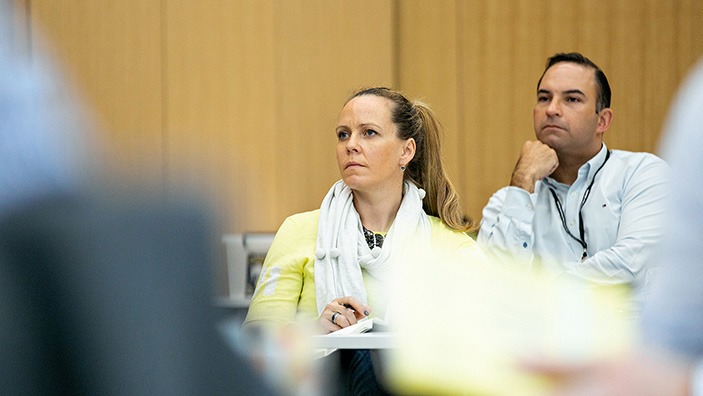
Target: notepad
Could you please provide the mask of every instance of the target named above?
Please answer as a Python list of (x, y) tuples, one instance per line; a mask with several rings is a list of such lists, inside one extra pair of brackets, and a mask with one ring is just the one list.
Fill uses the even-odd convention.
[[(380, 346), (384, 348), (392, 342), (388, 324), (384, 321), (378, 318), (363, 318), (353, 325), (349, 326), (328, 334), (313, 336), (313, 345), (334, 346), (349, 348), (349, 345), (359, 345), (358, 349), (374, 349)], [(314, 355), (317, 358), (327, 356), (339, 348), (334, 347), (316, 349)], [(374, 337), (357, 338), (354, 336), (364, 337), (364, 333), (374, 333)]]
[(520, 370), (519, 365), (522, 358), (540, 358), (567, 363), (582, 363), (625, 351), (634, 341), (634, 323), (624, 310), (628, 302), (628, 290), (621, 288), (599, 288), (569, 279), (554, 280), (529, 271), (483, 263), (439, 260), (406, 264), (398, 275), (395, 290), (402, 304), (396, 307), (393, 323), (397, 346), (389, 350), (386, 369), (392, 390), (402, 394), (437, 394), (542, 395), (548, 393), (551, 385), (546, 379)]
[(371, 318), (367, 317), (360, 320), (355, 324), (341, 329), (323, 336), (327, 337), (331, 337), (343, 335), (356, 334), (360, 334), (369, 332), (374, 331), (388, 331), (389, 327), (386, 322), (378, 318)]

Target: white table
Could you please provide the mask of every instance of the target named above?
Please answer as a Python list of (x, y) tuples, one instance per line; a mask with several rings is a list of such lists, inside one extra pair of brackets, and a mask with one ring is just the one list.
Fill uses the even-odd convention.
[(319, 335), (313, 336), (312, 344), (314, 348), (319, 349), (387, 349), (395, 347), (395, 339), (391, 332), (369, 332), (360, 334), (335, 334)]

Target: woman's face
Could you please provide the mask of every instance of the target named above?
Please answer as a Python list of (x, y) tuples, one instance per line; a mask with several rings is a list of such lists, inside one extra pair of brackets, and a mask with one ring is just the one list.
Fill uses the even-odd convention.
[(336, 154), (340, 173), (345, 183), (353, 190), (362, 192), (381, 191), (389, 191), (402, 185), (403, 173), (401, 166), (409, 163), (415, 153), (415, 144), (414, 139), (403, 140), (398, 137), (397, 129), (391, 118), (391, 108), (394, 104), (386, 98), (373, 95), (364, 95), (351, 99), (342, 110), (336, 130), (338, 141)]

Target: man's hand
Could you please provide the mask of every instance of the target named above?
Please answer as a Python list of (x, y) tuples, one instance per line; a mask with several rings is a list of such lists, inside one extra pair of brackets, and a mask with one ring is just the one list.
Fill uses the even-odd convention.
[(511, 181), (511, 185), (524, 189), (533, 194), (536, 181), (545, 178), (554, 172), (559, 164), (556, 151), (540, 141), (527, 141), (523, 146), (520, 156), (513, 172)]

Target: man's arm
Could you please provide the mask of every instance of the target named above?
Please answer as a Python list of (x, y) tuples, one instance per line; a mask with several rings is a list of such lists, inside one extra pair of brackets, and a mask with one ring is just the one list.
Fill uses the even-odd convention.
[(538, 141), (527, 141), (524, 145), (512, 174), (510, 186), (500, 190), (493, 195), (483, 210), (481, 226), (478, 237), (478, 241), (482, 246), (487, 248), (489, 254), (495, 258), (503, 260), (507, 259), (529, 264), (533, 259), (533, 247), (534, 241), (533, 226), (534, 210), (531, 195), (535, 189), (536, 182), (550, 175), (558, 165), (558, 159), (555, 151), (548, 146)]
[(534, 238), (533, 227), (534, 209), (532, 200), (528, 192), (520, 188), (509, 186), (501, 189), (492, 196), (482, 213), (482, 219), (477, 241), (493, 259), (500, 260), (514, 260), (526, 264), (531, 264), (534, 256), (533, 252)]

